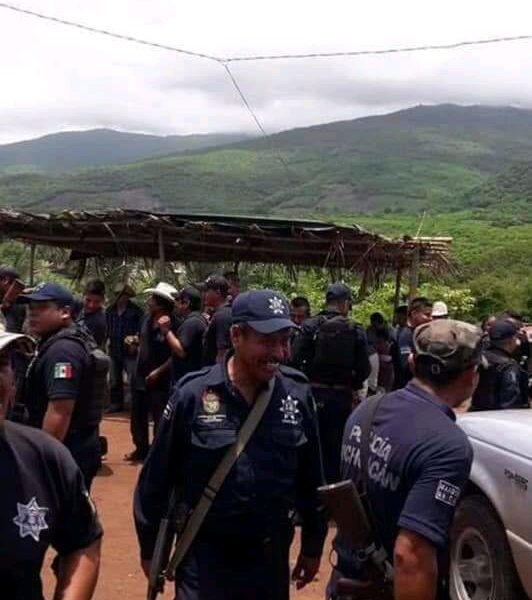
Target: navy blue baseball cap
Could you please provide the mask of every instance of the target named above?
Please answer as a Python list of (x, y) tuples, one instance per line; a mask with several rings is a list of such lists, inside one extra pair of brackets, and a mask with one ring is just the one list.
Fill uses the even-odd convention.
[(352, 300), (352, 293), (349, 287), (342, 283), (333, 283), (328, 286), (326, 293), (326, 302)]
[(267, 334), (273, 333), (288, 328), (293, 328), (297, 327), (290, 318), (289, 306), (287, 300), (279, 293), (275, 291), (267, 289), (252, 290), (241, 293), (234, 300), (231, 307), (233, 324), (246, 323), (251, 327), (260, 333)]
[(503, 341), (511, 338), (518, 334), (518, 329), (514, 323), (509, 320), (505, 319), (497, 319), (491, 326), (489, 330), (489, 336), (490, 340), (495, 341)]
[(60, 305), (66, 306), (74, 304), (74, 299), (72, 293), (64, 287), (56, 283), (50, 282), (44, 282), (37, 285), (30, 293), (19, 296), (18, 301), (23, 303), (53, 301)]

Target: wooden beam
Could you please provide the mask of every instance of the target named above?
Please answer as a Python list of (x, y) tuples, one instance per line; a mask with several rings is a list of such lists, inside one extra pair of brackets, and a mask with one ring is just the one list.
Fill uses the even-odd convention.
[(32, 287), (34, 286), (35, 272), (35, 261), (36, 245), (37, 244), (33, 243), (30, 246), (30, 260), (29, 271), (30, 269), (29, 276), (29, 286)]
[(409, 303), (416, 295), (419, 282), (420, 251), (419, 247), (416, 247), (412, 254), (412, 261), (410, 267), (409, 295)]
[(164, 237), (162, 229), (158, 229), (158, 266), (157, 270), (159, 281), (164, 280), (165, 266), (165, 256)]
[(399, 266), (396, 271), (395, 287), (394, 296), (394, 313), (398, 306), (399, 306), (401, 289), (402, 271), (402, 270)]

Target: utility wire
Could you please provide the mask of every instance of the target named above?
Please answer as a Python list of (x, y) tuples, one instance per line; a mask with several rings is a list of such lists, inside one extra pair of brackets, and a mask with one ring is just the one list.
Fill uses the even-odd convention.
[(147, 40), (107, 30), (89, 26), (84, 24), (41, 13), (6, 3), (0, 1), (0, 8), (35, 17), (48, 21), (80, 29), (88, 32), (95, 33), (122, 40), (142, 45), (178, 53), (199, 58), (211, 60), (219, 62), (218, 58), (204, 53), (196, 52), (176, 47)]
[(528, 41), (532, 40), (532, 33), (531, 35), (509, 36), (465, 41), (443, 44), (438, 44), (369, 50), (344, 51), (300, 54), (264, 55), (233, 57), (222, 59), (226, 62), (244, 62), (274, 60), (299, 59), (321, 58), (350, 57), (391, 54), (419, 52), (423, 51), (448, 50), (471, 46), (483, 45), (521, 41)]
[(261, 55), (222, 57), (206, 54), (155, 42), (107, 30), (89, 26), (81, 23), (64, 19), (24, 8), (0, 1), (0, 7), (8, 10), (64, 25), (130, 42), (222, 63), (253, 61), (298, 59), (321, 58), (348, 57), (404, 53), (439, 50), (448, 50), (471, 46), (483, 45), (532, 40), (532, 34), (515, 36), (505, 36), (473, 40), (469, 40), (443, 44), (434, 44), (371, 50), (363, 50), (328, 52), (272, 55)]

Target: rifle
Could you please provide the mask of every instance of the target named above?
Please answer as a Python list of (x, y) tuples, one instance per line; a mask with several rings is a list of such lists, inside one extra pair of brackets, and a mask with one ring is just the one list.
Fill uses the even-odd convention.
[(147, 600), (155, 600), (158, 594), (163, 593), (166, 579), (169, 579), (167, 572), (167, 567), (171, 551), (175, 537), (180, 535), (184, 528), (187, 520), (189, 511), (187, 505), (182, 501), (180, 492), (174, 488), (170, 496), (167, 513), (160, 523), (153, 555), (150, 567), (148, 582)]
[(369, 563), (366, 569), (367, 579), (355, 580), (344, 578), (339, 579), (336, 586), (336, 593), (343, 598), (353, 598), (360, 599), (367, 598), (387, 600), (393, 600), (392, 582), (393, 578), (392, 568), (387, 559), (387, 555), (384, 549), (375, 542), (375, 533), (371, 526), (366, 509), (357, 489), (351, 480), (347, 480), (337, 483), (319, 487), (318, 491), (320, 498), (337, 525), (338, 529), (356, 551), (362, 561), (369, 559)]

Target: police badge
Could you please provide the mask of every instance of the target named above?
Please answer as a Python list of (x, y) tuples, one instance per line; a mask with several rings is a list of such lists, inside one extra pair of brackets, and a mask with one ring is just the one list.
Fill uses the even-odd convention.
[(211, 390), (207, 390), (203, 393), (202, 398), (203, 408), (206, 413), (212, 415), (218, 413), (220, 408), (220, 399), (219, 395), (215, 392)]

